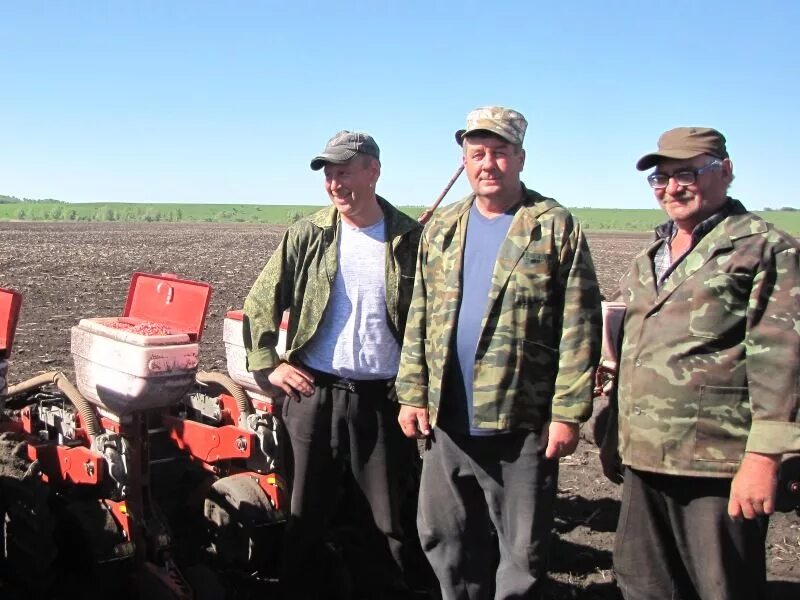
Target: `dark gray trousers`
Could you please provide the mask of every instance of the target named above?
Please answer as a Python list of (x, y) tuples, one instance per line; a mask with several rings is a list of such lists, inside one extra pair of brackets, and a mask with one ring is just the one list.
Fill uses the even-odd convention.
[[(405, 590), (402, 574), (403, 564), (403, 533), (399, 524), (399, 501), (398, 486), (414, 445), (404, 438), (397, 422), (398, 407), (394, 399), (392, 382), (357, 382), (352, 386), (336, 383), (317, 374), (315, 394), (297, 401), (285, 399), (282, 414), (291, 447), (291, 469), (292, 481), (291, 512), (285, 535), (282, 578), (286, 589), (296, 597), (330, 598), (334, 595), (328, 590), (330, 575), (323, 573), (332, 560), (319, 552), (325, 535), (329, 529), (332, 507), (343, 504), (354, 522), (348, 524), (358, 539), (360, 572), (354, 574), (359, 588), (374, 590), (374, 598), (383, 597), (382, 591)], [(343, 498), (345, 481), (354, 481), (353, 489)]]
[(734, 521), (727, 515), (727, 508), (731, 483), (730, 479), (672, 476), (635, 470), (625, 467), (622, 502), (614, 549), (614, 567), (619, 587), (627, 600), (754, 600), (766, 597), (765, 585), (766, 577), (765, 544), (768, 518)]
[(428, 450), (424, 453), (417, 522), (422, 547), (439, 581), (444, 600), (497, 600), (538, 598), (545, 575), (553, 520), (553, 509), (557, 488), (558, 462), (545, 459), (541, 434), (531, 431), (518, 431), (485, 437), (450, 434), (437, 427)]

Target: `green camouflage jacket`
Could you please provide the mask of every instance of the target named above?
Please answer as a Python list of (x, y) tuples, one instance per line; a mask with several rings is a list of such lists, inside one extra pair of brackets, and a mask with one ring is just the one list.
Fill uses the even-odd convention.
[[(293, 355), (312, 339), (328, 304), (337, 269), (337, 247), (340, 218), (337, 210), (332, 206), (321, 210), (291, 226), (254, 284), (245, 301), (243, 328), (244, 341), (247, 352), (247, 364), (250, 371), (273, 368), (281, 362), (275, 350), (282, 314), (287, 309), (291, 310), (286, 343), (286, 360), (292, 362)], [(386, 229), (386, 304), (390, 327), (400, 345), (413, 286), (414, 268), (421, 227), (419, 223), (401, 212), (382, 198), (377, 197), (384, 214)]]
[[(600, 339), (600, 297), (589, 249), (581, 229), (570, 213), (555, 201), (523, 188), (525, 196), (498, 254), (487, 311), (484, 315), (474, 368), (474, 415), (472, 427), (501, 430), (514, 428), (541, 429), (552, 418), (559, 421), (579, 422), (590, 415), (593, 373), (599, 357)], [(466, 226), (474, 194), (439, 211), (425, 227), (420, 244), (413, 298), (408, 318), (396, 387), (400, 403), (429, 409), (430, 423), (435, 425), (442, 392), (442, 384), (453, 353), (452, 342), (461, 292), (461, 275)]]
[(728, 477), (737, 470), (745, 450), (773, 454), (800, 449), (800, 320), (800, 247), (795, 240), (749, 212), (738, 201), (732, 200), (731, 213), (696, 245), (657, 290), (653, 272), (653, 256), (663, 241), (659, 239), (639, 255), (621, 285), (627, 308), (619, 373), (619, 449), (624, 463), (636, 469), (682, 475)]

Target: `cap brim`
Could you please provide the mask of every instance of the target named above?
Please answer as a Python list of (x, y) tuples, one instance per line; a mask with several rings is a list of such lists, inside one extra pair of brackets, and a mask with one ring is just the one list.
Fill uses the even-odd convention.
[(480, 132), (487, 133), (498, 136), (504, 140), (512, 144), (517, 144), (514, 140), (509, 139), (508, 135), (504, 132), (487, 128), (476, 128), (471, 130), (462, 129), (455, 132), (455, 140), (459, 146), (463, 146), (463, 141), (464, 137)]
[(654, 152), (646, 155), (640, 158), (636, 165), (637, 170), (644, 171), (654, 167), (663, 159), (684, 160), (694, 158), (704, 153), (696, 150), (679, 150), (675, 150)]
[(347, 162), (359, 153), (353, 150), (346, 150), (338, 153), (323, 153), (317, 156), (311, 161), (310, 166), (312, 170), (317, 171), (323, 168), (327, 163), (338, 164), (342, 164)]

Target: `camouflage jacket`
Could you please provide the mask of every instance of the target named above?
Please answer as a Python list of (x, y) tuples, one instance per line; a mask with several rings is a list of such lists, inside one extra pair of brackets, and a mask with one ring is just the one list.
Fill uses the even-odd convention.
[[(476, 354), (473, 392), (474, 414), (472, 427), (501, 430), (514, 428), (541, 429), (551, 418), (574, 423), (586, 419), (590, 413), (593, 373), (599, 357), (600, 337), (600, 297), (589, 249), (579, 224), (567, 210), (555, 201), (523, 188), (525, 197), (512, 222), (494, 268), (492, 286)], [(439, 211), (425, 227), (420, 244), (413, 298), (406, 328), (396, 388), (401, 403), (429, 409), (430, 424), (435, 425), (445, 377), (454, 350), (451, 345), (461, 294), (461, 275), (466, 226), (474, 194)]]
[(738, 201), (732, 200), (730, 214), (691, 249), (657, 291), (652, 260), (663, 240), (657, 240), (636, 258), (631, 270), (623, 280), (622, 291), (627, 307), (619, 375), (619, 449), (624, 463), (638, 469), (669, 474), (728, 477), (737, 470), (745, 450), (773, 454), (800, 449), (800, 320), (800, 247), (795, 240), (749, 212)]
[[(337, 253), (340, 218), (334, 206), (321, 210), (291, 226), (254, 284), (245, 301), (243, 327), (248, 369), (252, 371), (273, 368), (281, 361), (275, 350), (278, 339), (279, 327), (284, 310), (290, 309), (291, 313), (287, 334), (286, 360), (291, 362), (294, 354), (310, 341), (316, 332), (328, 304), (337, 269)], [(400, 345), (413, 286), (415, 260), (421, 228), (419, 223), (401, 212), (382, 198), (377, 197), (384, 214), (386, 229), (386, 305), (389, 326)]]

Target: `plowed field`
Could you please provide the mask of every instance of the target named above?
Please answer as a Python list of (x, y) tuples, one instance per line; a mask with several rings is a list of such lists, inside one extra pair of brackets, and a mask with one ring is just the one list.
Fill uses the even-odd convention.
[[(174, 273), (186, 278), (209, 282), (214, 289), (201, 346), (201, 369), (225, 371), (222, 325), (225, 312), (240, 307), (247, 291), (279, 241), (284, 228), (260, 225), (170, 224), (126, 224), (104, 223), (88, 224), (0, 223), (0, 286), (13, 288), (24, 294), (24, 303), (9, 370), (9, 383), (17, 383), (44, 371), (61, 370), (71, 377), (70, 328), (84, 317), (116, 316), (122, 312), (132, 272)], [(618, 598), (611, 568), (611, 554), (620, 490), (602, 476), (595, 448), (582, 442), (577, 454), (562, 461), (556, 529), (558, 536), (552, 561), (552, 598)], [(770, 575), (770, 598), (791, 600), (800, 597), (800, 520), (795, 513), (778, 514), (772, 519), (768, 543), (768, 567)], [(643, 247), (649, 236), (630, 234), (596, 234), (588, 236), (604, 293), (609, 294), (634, 254)]]

